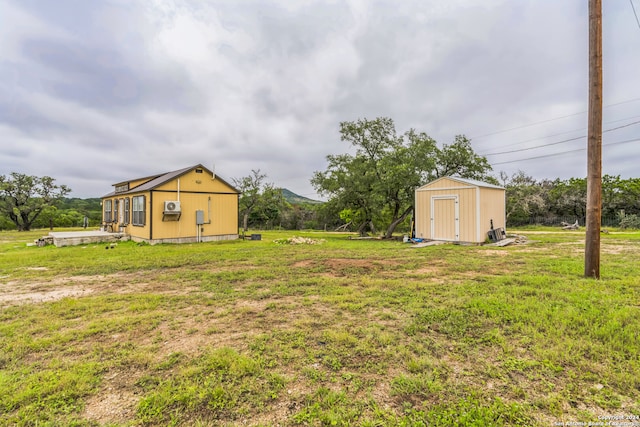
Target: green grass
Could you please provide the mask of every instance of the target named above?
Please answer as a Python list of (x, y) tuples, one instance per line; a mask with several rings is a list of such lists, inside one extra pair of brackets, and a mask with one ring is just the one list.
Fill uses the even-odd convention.
[[(41, 426), (227, 425), (505, 426), (597, 421), (601, 415), (640, 415), (640, 249), (640, 233), (616, 232), (602, 235), (601, 280), (583, 279), (584, 232), (561, 232), (551, 228), (521, 231), (534, 243), (506, 247), (446, 245), (416, 249), (397, 241), (349, 240), (348, 234), (261, 232), (263, 240), (152, 246), (126, 242), (106, 251), (104, 245), (41, 248), (25, 245), (46, 232), (0, 233), (0, 425)], [(317, 245), (277, 244), (273, 241), (297, 235), (324, 241)]]

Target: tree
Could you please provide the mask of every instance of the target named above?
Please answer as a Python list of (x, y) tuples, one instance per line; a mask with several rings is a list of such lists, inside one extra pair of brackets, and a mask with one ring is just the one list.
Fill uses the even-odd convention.
[(247, 232), (250, 217), (259, 222), (263, 223), (267, 221), (276, 219), (284, 203), (281, 190), (276, 188), (270, 183), (263, 183), (267, 175), (260, 172), (260, 170), (252, 170), (251, 175), (237, 179), (233, 179), (234, 185), (238, 188), (241, 193), (239, 200), (239, 210), (243, 219), (243, 231)]
[(374, 120), (359, 120), (355, 122), (340, 122), (340, 132), (342, 140), (348, 142), (356, 148), (356, 155), (345, 154), (327, 156), (328, 166), (326, 172), (315, 172), (311, 182), (314, 187), (321, 193), (330, 195), (336, 207), (341, 211), (347, 209), (352, 210), (352, 220), (357, 222), (359, 234), (363, 236), (367, 234), (367, 229), (375, 233), (374, 215), (381, 210), (387, 192), (380, 185), (385, 182), (383, 176), (385, 172), (382, 166), (383, 160), (401, 146), (401, 141), (396, 135), (395, 127), (392, 120), (388, 118), (378, 118)]
[(368, 229), (375, 232), (374, 220), (383, 223), (386, 228), (385, 237), (390, 238), (396, 227), (414, 211), (415, 189), (426, 182), (438, 177), (453, 174), (466, 178), (486, 179), (491, 167), (485, 158), (474, 154), (469, 141), (463, 136), (457, 136), (453, 144), (439, 148), (434, 140), (424, 133), (419, 133), (412, 129), (401, 136), (397, 136), (393, 120), (389, 118), (379, 118), (372, 120), (360, 119), (355, 122), (341, 122), (340, 127), (341, 139), (356, 148), (356, 154), (327, 155), (328, 166), (325, 172), (315, 172), (311, 182), (317, 191), (328, 196), (338, 211), (350, 210), (350, 218), (357, 223), (360, 235), (366, 235)]
[(501, 179), (506, 190), (506, 218), (508, 222), (521, 221), (530, 217), (532, 213), (542, 211), (546, 206), (545, 196), (546, 190), (542, 185), (538, 184), (534, 178), (526, 175), (523, 171), (519, 171), (510, 177), (503, 172), (500, 173)]
[(488, 174), (492, 169), (486, 157), (482, 156), (476, 154), (471, 146), (471, 141), (467, 139), (464, 135), (457, 135), (452, 144), (448, 145), (445, 144), (442, 149), (436, 151), (436, 155), (435, 164), (437, 177), (451, 176), (454, 175), (464, 178), (480, 180), (495, 184), (499, 182)]
[(587, 182), (585, 178), (571, 178), (565, 181), (557, 179), (553, 182), (553, 186), (548, 193), (549, 205), (557, 216), (571, 216), (579, 220), (584, 223), (586, 215)]
[(608, 174), (603, 176), (602, 181), (602, 214), (603, 218), (617, 216), (620, 211), (624, 210), (626, 214), (638, 214), (640, 205), (640, 179), (637, 178), (623, 179), (619, 176), (613, 176)]
[(0, 212), (6, 215), (16, 226), (19, 231), (26, 231), (30, 230), (33, 223), (46, 207), (54, 206), (67, 194), (71, 191), (67, 186), (54, 184), (55, 179), (47, 176), (39, 177), (13, 172), (8, 177), (4, 175), (0, 175)]

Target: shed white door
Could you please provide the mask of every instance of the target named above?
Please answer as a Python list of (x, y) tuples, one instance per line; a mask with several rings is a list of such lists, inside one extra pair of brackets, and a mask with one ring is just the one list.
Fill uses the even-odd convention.
[(433, 196), (431, 200), (431, 237), (435, 240), (459, 241), (459, 215), (458, 196)]

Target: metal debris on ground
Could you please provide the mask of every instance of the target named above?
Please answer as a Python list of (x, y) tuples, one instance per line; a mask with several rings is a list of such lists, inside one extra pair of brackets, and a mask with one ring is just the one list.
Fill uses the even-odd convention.
[(507, 246), (516, 242), (516, 239), (514, 238), (506, 238), (492, 244), (490, 245), (495, 246), (497, 246), (502, 247)]
[(526, 236), (520, 235), (508, 235), (507, 238), (494, 243), (487, 244), (487, 246), (497, 246), (501, 247), (506, 246), (513, 244), (517, 244), (519, 245), (531, 243)]
[(579, 224), (577, 219), (574, 224), (570, 224), (566, 222), (561, 222), (561, 226), (563, 230), (576, 230), (580, 229)]
[(517, 244), (525, 244), (530, 243), (530, 242), (526, 236), (520, 235), (513, 235), (509, 237), (512, 237), (516, 239), (515, 242)]

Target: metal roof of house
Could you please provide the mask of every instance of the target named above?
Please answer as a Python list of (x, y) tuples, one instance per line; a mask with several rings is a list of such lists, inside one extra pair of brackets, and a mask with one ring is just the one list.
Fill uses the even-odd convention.
[[(102, 198), (110, 197), (117, 194), (120, 195), (143, 192), (152, 190), (197, 168), (203, 169), (210, 174), (214, 173), (200, 164), (174, 171), (169, 172), (162, 174), (141, 178), (132, 179), (127, 181), (123, 181), (115, 185), (132, 181), (138, 181), (146, 179), (150, 180), (127, 191), (117, 193), (114, 191), (102, 196)], [(220, 176), (216, 175), (216, 178), (232, 188), (236, 192), (241, 193), (237, 189)]]
[(445, 177), (441, 177), (419, 188), (423, 188), (434, 183), (443, 179), (448, 179), (456, 181), (464, 184), (481, 187), (486, 188), (499, 189), (504, 190), (504, 187), (476, 180), (466, 178), (462, 178), (453, 176), (449, 176)]

